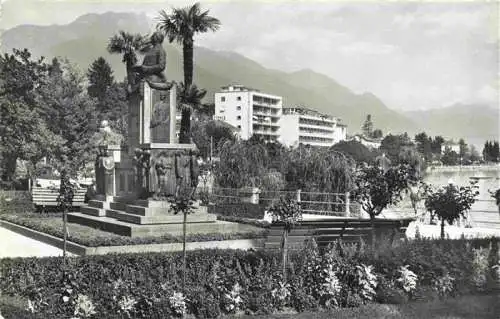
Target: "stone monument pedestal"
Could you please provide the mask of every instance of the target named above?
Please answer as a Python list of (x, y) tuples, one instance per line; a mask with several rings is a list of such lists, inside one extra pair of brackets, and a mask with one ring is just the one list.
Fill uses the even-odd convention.
[[(196, 154), (197, 150), (195, 144), (177, 144), (176, 107), (177, 98), (175, 85), (168, 91), (153, 90), (144, 80), (138, 90), (130, 96), (129, 111), (129, 128), (128, 145), (124, 150), (115, 145), (107, 146), (101, 154), (96, 163), (96, 173), (98, 188), (98, 195), (81, 209), (81, 213), (72, 213), (67, 216), (69, 221), (129, 236), (150, 235), (164, 235), (166, 231), (182, 230), (183, 214), (175, 215), (171, 212), (169, 199), (175, 195), (178, 188), (196, 188), (198, 180), (198, 170)], [(200, 231), (216, 232), (222, 227), (213, 214), (208, 214), (206, 208), (198, 205), (196, 212), (187, 216), (187, 222), (193, 225), (187, 228)]]

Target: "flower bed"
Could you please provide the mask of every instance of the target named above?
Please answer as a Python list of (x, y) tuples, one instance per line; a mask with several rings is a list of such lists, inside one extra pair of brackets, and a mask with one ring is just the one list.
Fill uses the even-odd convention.
[[(69, 223), (68, 226), (69, 233), (68, 240), (88, 247), (113, 246), (151, 244), (178, 243), (182, 243), (182, 236), (165, 235), (157, 237), (131, 237), (123, 236), (107, 232), (81, 225)], [(63, 228), (62, 214), (54, 214), (43, 216), (37, 214), (4, 214), (0, 215), (0, 219), (60, 238), (64, 237)], [(195, 242), (216, 241), (240, 239), (247, 239), (264, 238), (266, 235), (266, 230), (249, 226), (249, 231), (234, 233), (187, 234), (187, 242)]]
[[(319, 253), (312, 242), (306, 249), (289, 255), (288, 282), (282, 282), (278, 251), (199, 250), (188, 253), (186, 292), (181, 294), (181, 269), (182, 261), (180, 253), (164, 254), (126, 254), (70, 258), (68, 266), (69, 278), (62, 283), (62, 258), (0, 259), (0, 288), (4, 296), (15, 296), (24, 301), (31, 311), (42, 318), (57, 318), (70, 317), (77, 313), (81, 319), (86, 315), (95, 318), (175, 318), (186, 312), (198, 318), (215, 318), (221, 314), (244, 312), (252, 314), (266, 314), (292, 309), (297, 312), (344, 307), (354, 307), (373, 302), (404, 303), (410, 300), (425, 300), (492, 290), (497, 287), (498, 278), (492, 266), (498, 265), (498, 239), (463, 240), (419, 240), (404, 242), (392, 247), (379, 246), (377, 254), (366, 250), (363, 245), (351, 246), (341, 244)], [(11, 307), (2, 309), (4, 316), (9, 317), (7, 311), (14, 312)]]

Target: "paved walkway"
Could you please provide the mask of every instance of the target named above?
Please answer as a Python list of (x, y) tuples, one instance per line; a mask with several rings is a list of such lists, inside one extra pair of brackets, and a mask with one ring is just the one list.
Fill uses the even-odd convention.
[[(0, 227), (0, 237), (1, 241), (0, 246), (0, 258), (11, 257), (35, 257), (58, 256), (62, 256), (62, 250), (52, 246), (32, 239), (16, 233), (2, 227)], [(74, 255), (68, 252), (68, 256), (72, 256)]]

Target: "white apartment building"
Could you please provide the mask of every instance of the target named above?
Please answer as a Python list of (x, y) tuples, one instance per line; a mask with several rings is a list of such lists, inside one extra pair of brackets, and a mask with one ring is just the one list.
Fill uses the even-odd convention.
[(280, 123), (280, 128), (279, 132), (280, 136), (279, 141), (286, 146), (295, 146), (301, 144), (306, 144), (314, 146), (319, 146), (328, 147), (333, 145), (342, 140), (346, 140), (347, 130), (346, 125), (341, 124), (339, 119), (318, 112), (310, 109), (299, 107), (293, 108), (284, 108)]
[(247, 140), (253, 135), (261, 136), (268, 141), (276, 141), (279, 136), (279, 121), (282, 114), (282, 97), (260, 92), (257, 90), (238, 85), (229, 85), (231, 86), (222, 87), (220, 92), (215, 93), (215, 119), (224, 121), (238, 128), (242, 139)]

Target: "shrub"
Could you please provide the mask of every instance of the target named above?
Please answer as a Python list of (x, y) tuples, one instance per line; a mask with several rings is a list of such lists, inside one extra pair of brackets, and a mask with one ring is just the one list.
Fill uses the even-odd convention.
[[(354, 307), (374, 300), (387, 303), (403, 303), (408, 300), (407, 291), (414, 300), (427, 300), (475, 290), (473, 249), (491, 246), (488, 257), (493, 261), (492, 253), (497, 239), (462, 240), (421, 240), (402, 242), (397, 246), (381, 248), (378, 256), (360, 246), (348, 246), (340, 242), (321, 253), (311, 240), (303, 250), (291, 252), (289, 256), (288, 281), (284, 281), (280, 270), (279, 251), (207, 250), (192, 251), (187, 257), (186, 291), (180, 295), (182, 258), (180, 253), (147, 253), (76, 257), (69, 260), (66, 279), (61, 281), (61, 258), (30, 258), (0, 259), (0, 286), (3, 296), (12, 296), (22, 300), (23, 307), (2, 306), (3, 315), (8, 318), (64, 318), (73, 317), (78, 304), (78, 314), (95, 312), (95, 318), (114, 318), (118, 315), (127, 318), (169, 318), (184, 311), (199, 318), (215, 318), (222, 314), (243, 311), (250, 313), (268, 314), (290, 306), (299, 311), (314, 310), (320, 307)], [(484, 269), (484, 257), (488, 252), (481, 250), (481, 271), (488, 271), (494, 266), (488, 260), (488, 268)], [(33, 314), (23, 309), (28, 307), (28, 300)]]
[(264, 216), (265, 207), (264, 205), (248, 203), (228, 203), (224, 204), (209, 205), (208, 207), (209, 213), (211, 213), (223, 216), (241, 217), (245, 218), (262, 219)]

